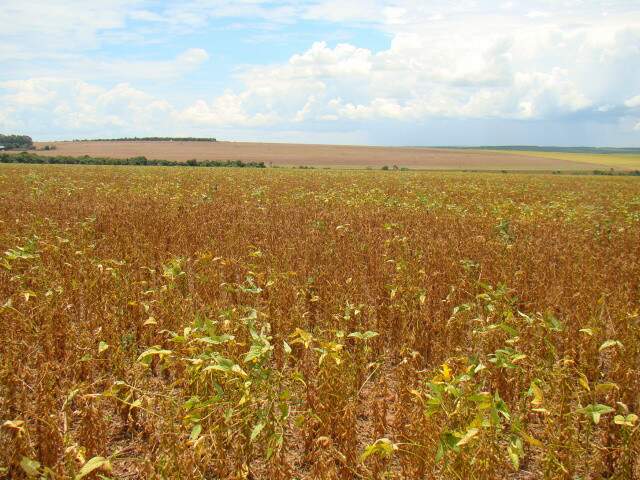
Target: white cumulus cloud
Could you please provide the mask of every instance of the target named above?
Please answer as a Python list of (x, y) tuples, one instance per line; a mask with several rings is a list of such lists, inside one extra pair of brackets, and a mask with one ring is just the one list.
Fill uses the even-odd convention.
[(640, 107), (640, 95), (638, 95), (631, 98), (630, 98), (624, 102), (625, 106), (629, 107), (630, 108), (636, 108)]
[[(40, 132), (75, 133), (96, 128), (163, 130), (172, 125), (188, 132), (192, 128), (278, 129), (284, 133), (327, 129), (361, 131), (378, 122), (390, 122), (401, 134), (406, 126), (440, 120), (499, 120), (526, 122), (600, 123), (630, 134), (640, 105), (640, 9), (636, 3), (623, 0), (518, 1), (482, 0), (447, 2), (440, 0), (193, 0), (165, 3), (148, 0), (35, 0), (31, 1), (5, 0), (0, 13), (0, 129), (38, 126)], [(236, 22), (233, 28), (266, 31), (275, 37), (284, 32), (296, 39), (284, 59), (260, 62), (257, 57), (223, 71), (217, 64), (224, 54), (232, 57), (234, 50), (204, 35), (221, 27), (221, 21)], [(190, 34), (197, 34), (193, 48), (175, 48), (186, 44)], [(340, 29), (352, 34), (337, 41), (331, 35)], [(137, 54), (134, 45), (144, 45), (147, 55)], [(369, 42), (365, 32), (376, 33), (377, 42)], [(305, 30), (303, 48), (299, 30)]]

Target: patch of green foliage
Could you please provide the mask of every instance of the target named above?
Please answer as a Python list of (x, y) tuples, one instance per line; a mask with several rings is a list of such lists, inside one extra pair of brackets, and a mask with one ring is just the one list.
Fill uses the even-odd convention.
[(6, 135), (0, 134), (0, 146), (2, 146), (6, 149), (33, 149), (34, 147), (33, 142), (31, 137), (24, 135)]
[(265, 168), (264, 162), (244, 162), (240, 160), (228, 160), (224, 161), (212, 160), (196, 161), (198, 160), (190, 160), (183, 162), (168, 160), (148, 159), (143, 156), (134, 157), (123, 159), (84, 156), (80, 157), (62, 156), (43, 156), (32, 153), (24, 152), (17, 154), (10, 154), (4, 153), (0, 154), (0, 163), (48, 164), (98, 165), (126, 165), (149, 166), (179, 166), (202, 167), (236, 167)]

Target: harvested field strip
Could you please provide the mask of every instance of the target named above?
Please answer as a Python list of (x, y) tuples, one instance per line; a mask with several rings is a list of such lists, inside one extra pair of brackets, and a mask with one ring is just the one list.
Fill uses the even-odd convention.
[(40, 153), (44, 155), (58, 155), (124, 158), (144, 156), (150, 159), (164, 159), (177, 161), (200, 160), (240, 160), (246, 162), (263, 162), (268, 166), (307, 166), (341, 168), (381, 168), (386, 165), (390, 168), (394, 166), (415, 169), (458, 170), (567, 171), (602, 169), (610, 168), (605, 163), (595, 168), (593, 163), (525, 155), (521, 152), (508, 153), (477, 150), (420, 148), (412, 147), (375, 147), (228, 142), (117, 142), (97, 142), (61, 142), (38, 144), (41, 149), (45, 145), (53, 145), (57, 149)]

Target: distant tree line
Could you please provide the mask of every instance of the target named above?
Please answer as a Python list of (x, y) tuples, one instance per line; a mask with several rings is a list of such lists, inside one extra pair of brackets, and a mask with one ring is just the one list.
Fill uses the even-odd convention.
[(611, 170), (593, 170), (594, 175), (617, 176), (640, 176), (640, 170), (622, 171), (610, 169)]
[(73, 142), (87, 142), (96, 141), (105, 142), (128, 141), (170, 141), (199, 142), (217, 142), (216, 138), (210, 137), (211, 138), (195, 137), (124, 137), (122, 138), (96, 139), (74, 139)]
[(30, 136), (22, 135), (6, 135), (0, 134), (0, 146), (1, 146), (8, 150), (13, 149), (29, 150), (34, 148), (33, 141)]
[(121, 159), (98, 157), (83, 156), (79, 157), (61, 156), (43, 156), (27, 152), (23, 152), (16, 154), (0, 153), (0, 163), (44, 164), (99, 165), (127, 165), (150, 166), (178, 166), (201, 167), (228, 167), (265, 168), (264, 162), (244, 162), (240, 160), (228, 160), (224, 161), (210, 160), (198, 161), (194, 159), (183, 162), (167, 160), (149, 159), (143, 156)]

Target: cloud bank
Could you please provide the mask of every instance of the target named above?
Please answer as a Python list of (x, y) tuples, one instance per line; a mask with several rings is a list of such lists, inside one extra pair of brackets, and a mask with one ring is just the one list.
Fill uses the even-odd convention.
[[(624, 1), (586, 0), (509, 2), (379, 1), (372, 0), (287, 2), (237, 1), (196, 1), (165, 4), (141, 1), (98, 1), (85, 8), (69, 8), (70, 2), (10, 2), (3, 23), (10, 27), (1, 33), (0, 62), (0, 130), (19, 130), (45, 137), (66, 137), (213, 132), (257, 139), (260, 131), (266, 138), (379, 143), (473, 143), (484, 138), (502, 143), (518, 143), (529, 138), (522, 133), (530, 128), (532, 144), (540, 141), (545, 130), (565, 126), (566, 140), (549, 135), (555, 143), (578, 144), (604, 143), (626, 145), (638, 144), (640, 125), (640, 7)], [(308, 28), (319, 38), (279, 59), (254, 58), (251, 62), (232, 62), (224, 72), (219, 59), (233, 57), (234, 46), (214, 42), (206, 33), (213, 27), (292, 34)], [(325, 41), (337, 27), (348, 32), (373, 32), (385, 39), (382, 47), (366, 40), (333, 42)], [(438, 125), (454, 125), (462, 131), (438, 141)], [(495, 133), (483, 136), (488, 128), (513, 124), (515, 129), (503, 128), (502, 136)], [(38, 11), (40, 20), (28, 22)]]

